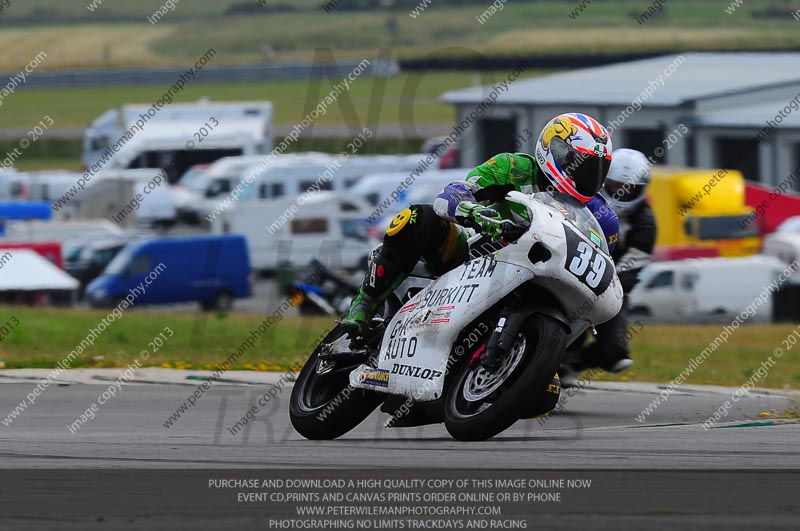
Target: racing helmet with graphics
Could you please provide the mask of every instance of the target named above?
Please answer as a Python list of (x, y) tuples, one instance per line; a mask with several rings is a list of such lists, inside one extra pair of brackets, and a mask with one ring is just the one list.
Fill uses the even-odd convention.
[(543, 128), (537, 141), (535, 157), (539, 167), (554, 188), (577, 199), (583, 203), (588, 202), (603, 187), (612, 159), (612, 144), (610, 134), (598, 121), (587, 115), (579, 113), (566, 113), (555, 117)]
[(642, 153), (631, 149), (621, 148), (615, 151), (613, 161), (608, 173), (607, 179), (601, 192), (612, 205), (617, 212), (623, 214), (632, 210), (645, 199), (647, 187), (651, 178), (650, 164), (646, 156)]

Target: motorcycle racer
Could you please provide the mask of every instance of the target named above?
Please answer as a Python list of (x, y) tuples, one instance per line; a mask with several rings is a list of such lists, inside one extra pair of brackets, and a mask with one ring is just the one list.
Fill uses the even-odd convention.
[(449, 183), (431, 204), (414, 204), (403, 210), (393, 218), (387, 228), (382, 245), (371, 254), (364, 280), (342, 324), (350, 335), (363, 335), (368, 329), (370, 320), (390, 293), (406, 278), (421, 258), (438, 276), (464, 262), (468, 256), (466, 226), (472, 226), (495, 239), (499, 238), (506, 223), (527, 221), (528, 211), (519, 205), (502, 201), (510, 190), (529, 194), (547, 190), (554, 190), (572, 197), (587, 207), (598, 218), (611, 253), (618, 239), (619, 225), (616, 215), (605, 198), (598, 193), (605, 181), (612, 160), (612, 141), (609, 133), (597, 120), (585, 114), (569, 113), (557, 116), (548, 122), (539, 135), (536, 146), (535, 157), (524, 153), (500, 153), (467, 173), (466, 180)]
[(585, 370), (596, 368), (615, 373), (623, 371), (632, 365), (628, 340), (627, 296), (637, 283), (639, 271), (650, 262), (656, 238), (655, 216), (645, 197), (651, 176), (650, 163), (643, 153), (630, 149), (618, 149), (601, 193), (611, 203), (618, 214), (621, 227), (619, 239), (613, 256), (625, 297), (621, 311), (612, 319), (597, 326), (595, 342), (584, 346), (585, 337), (578, 340), (573, 348), (561, 372), (566, 384), (571, 384), (575, 377)]

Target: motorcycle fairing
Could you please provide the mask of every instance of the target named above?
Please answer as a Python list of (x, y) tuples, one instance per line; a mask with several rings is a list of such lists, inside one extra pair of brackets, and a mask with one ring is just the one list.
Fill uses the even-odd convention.
[(381, 372), (388, 371), (388, 385), (376, 385), (374, 369), (364, 364), (350, 372), (351, 386), (406, 396), (416, 401), (430, 401), (441, 397), (449, 357), (453, 343), (464, 327), (509, 293), (534, 276), (531, 270), (503, 259), (517, 246), (511, 245), (495, 253), (468, 261), (437, 279), (409, 300), (388, 323), (381, 347), (377, 370)]

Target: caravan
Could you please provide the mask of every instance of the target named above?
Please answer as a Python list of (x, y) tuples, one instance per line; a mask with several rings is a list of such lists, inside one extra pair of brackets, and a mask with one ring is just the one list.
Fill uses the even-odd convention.
[(48, 170), (44, 171), (37, 171), (28, 173), (29, 187), (28, 198), (35, 199), (52, 202), (57, 201), (61, 198), (74, 186), (81, 176), (81, 173), (64, 170)]
[(409, 172), (416, 168), (422, 155), (356, 155), (345, 158), (340, 156), (320, 153), (308, 153), (282, 156), (273, 164), (256, 174), (250, 191), (246, 190), (242, 195), (256, 199), (271, 199), (286, 196), (297, 196), (309, 190), (323, 190), (340, 192), (351, 189), (366, 175), (373, 173), (400, 172)]
[(304, 201), (297, 198), (284, 198), (259, 201), (240, 202), (214, 221), (212, 232), (219, 234), (240, 234), (246, 238), (254, 269), (270, 271), (276, 270), (283, 262), (303, 267), (322, 256), (330, 257), (330, 262), (336, 267), (354, 269), (363, 267), (367, 256), (377, 242), (368, 235), (364, 221), (369, 212), (369, 206), (359, 199), (345, 194), (324, 191), (312, 194)]
[[(468, 169), (451, 169), (449, 170), (430, 170), (415, 176), (411, 173), (405, 172), (371, 174), (366, 176), (349, 191), (364, 199), (375, 208), (368, 220), (372, 223), (380, 223), (385, 216), (393, 215), (407, 204), (412, 203), (432, 203), (436, 196), (445, 186), (451, 182), (465, 179)], [(395, 200), (393, 195), (401, 185), (405, 187)], [(405, 184), (410, 177), (414, 181), (409, 185)]]
[[(236, 202), (257, 201), (296, 197), (308, 192), (329, 191), (340, 192), (351, 189), (365, 174), (376, 171), (410, 171), (419, 164), (419, 155), (371, 155), (344, 157), (324, 153), (311, 152), (281, 155), (274, 158), (271, 163), (262, 168), (262, 159), (244, 169), (238, 180), (247, 180), (249, 184), (237, 195)], [(197, 213), (198, 217), (205, 217), (217, 208), (222, 198), (217, 197), (198, 203)], [(197, 176), (198, 181), (207, 180), (207, 175)], [(235, 188), (237, 183), (231, 184)]]

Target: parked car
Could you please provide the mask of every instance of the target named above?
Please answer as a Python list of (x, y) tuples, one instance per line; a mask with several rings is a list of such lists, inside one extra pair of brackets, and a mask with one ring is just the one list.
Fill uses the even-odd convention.
[[(758, 255), (741, 258), (704, 258), (652, 263), (642, 270), (639, 283), (630, 294), (629, 303), (631, 314), (660, 321), (712, 321), (716, 322), (729, 321), (746, 309), (778, 276), (787, 266), (775, 257)], [(751, 322), (768, 322), (772, 320), (772, 303), (771, 299), (759, 305), (755, 315), (747, 318)]]
[(66, 258), (65, 269), (72, 276), (81, 282), (81, 289), (85, 288), (88, 284), (102, 273), (111, 261), (130, 241), (126, 238), (103, 238), (88, 241), (77, 248), (78, 250)]
[(144, 291), (136, 297), (135, 304), (161, 304), (198, 301), (203, 309), (230, 310), (235, 298), (249, 297), (252, 292), (251, 264), (245, 239), (240, 236), (202, 236), (197, 237), (145, 239), (129, 244), (112, 260), (100, 276), (91, 282), (86, 289), (86, 296), (91, 305), (96, 307), (114, 305), (143, 282)]

